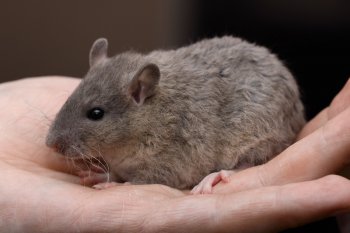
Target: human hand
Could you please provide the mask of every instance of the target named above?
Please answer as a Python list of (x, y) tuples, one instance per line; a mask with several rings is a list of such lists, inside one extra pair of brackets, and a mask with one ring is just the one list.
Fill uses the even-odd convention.
[[(54, 115), (80, 81), (76, 79), (60, 78), (45, 78), (29, 79), (0, 85), (0, 108), (5, 111), (0, 111), (0, 168), (1, 182), (0, 197), (0, 231), (13, 232), (38, 232), (95, 231), (99, 232), (109, 228), (111, 224), (118, 225), (120, 219), (129, 221), (131, 229), (137, 225), (146, 216), (147, 200), (158, 201), (171, 196), (176, 197), (183, 194), (179, 191), (169, 189), (163, 186), (138, 187), (130, 190), (118, 189), (115, 193), (105, 192), (98, 192), (90, 188), (80, 185), (80, 178), (74, 175), (75, 171), (73, 166), (63, 156), (56, 154), (45, 146), (45, 137), (49, 126)], [(120, 215), (116, 216), (111, 213), (107, 213), (112, 210)], [(124, 207), (129, 212), (123, 216)], [(134, 215), (128, 217), (128, 213)], [(134, 221), (129, 219), (133, 217)]]
[[(218, 194), (208, 195), (190, 195), (162, 185), (135, 185), (119, 186), (103, 190), (96, 190), (80, 185), (74, 170), (65, 159), (44, 146), (44, 140), (50, 121), (79, 81), (75, 79), (52, 78), (29, 79), (0, 85), (0, 187), (0, 229), (7, 232), (166, 232), (271, 232), (294, 226), (349, 209), (350, 183), (341, 177), (330, 176), (314, 181), (269, 187), (263, 187), (241, 192), (222, 195)], [(318, 198), (314, 198), (314, 193), (318, 193)]]

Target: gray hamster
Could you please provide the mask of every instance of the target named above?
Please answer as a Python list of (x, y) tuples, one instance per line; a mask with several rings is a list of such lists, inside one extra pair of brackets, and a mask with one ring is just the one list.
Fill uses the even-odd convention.
[(60, 110), (51, 126), (45, 143), (67, 157), (102, 157), (109, 166), (110, 181), (140, 184), (158, 183), (181, 189), (191, 188), (200, 182), (207, 174), (224, 169), (237, 169), (243, 164), (253, 166), (266, 162), (290, 145), (305, 123), (304, 112), (297, 85), (291, 74), (283, 64), (267, 49), (230, 36), (220, 38), (206, 39), (185, 47), (174, 50), (162, 51), (155, 51), (145, 55), (133, 52), (127, 52), (111, 57), (107, 56), (108, 41), (102, 38), (95, 41), (90, 51), (90, 68), (85, 77)]

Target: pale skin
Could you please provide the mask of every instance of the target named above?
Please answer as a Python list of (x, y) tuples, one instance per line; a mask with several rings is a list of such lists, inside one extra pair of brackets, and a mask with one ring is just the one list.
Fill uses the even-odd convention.
[(334, 100), (331, 105), (305, 126), (299, 136), (300, 140), (267, 164), (245, 170), (228, 177), (227, 182), (220, 182), (213, 188), (213, 194), (201, 195), (194, 195), (161, 185), (126, 185), (97, 190), (79, 184), (79, 177), (75, 175), (76, 171), (65, 159), (45, 146), (44, 141), (50, 121), (80, 80), (58, 77), (46, 77), (29, 79), (0, 85), (0, 197), (0, 229), (12, 232), (107, 232), (276, 232), (282, 229), (296, 226), (338, 213), (350, 211), (350, 182), (346, 179), (332, 174), (344, 167), (350, 160), (350, 82), (346, 85)]

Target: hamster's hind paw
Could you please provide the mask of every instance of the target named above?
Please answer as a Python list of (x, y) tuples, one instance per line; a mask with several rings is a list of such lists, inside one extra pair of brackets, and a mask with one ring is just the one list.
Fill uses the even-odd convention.
[(222, 171), (212, 173), (208, 175), (197, 185), (191, 190), (191, 194), (195, 194), (193, 195), (200, 194), (211, 194), (212, 192), (213, 187), (219, 183), (220, 182), (228, 183), (230, 180), (230, 175), (236, 172), (232, 170), (220, 170)]

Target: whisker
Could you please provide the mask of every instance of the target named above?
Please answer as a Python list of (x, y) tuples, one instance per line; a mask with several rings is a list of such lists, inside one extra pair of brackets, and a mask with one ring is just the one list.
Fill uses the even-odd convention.
[[(89, 148), (89, 153), (83, 153), (81, 149), (76, 146), (72, 145), (71, 147), (80, 157), (87, 168), (90, 168), (89, 171), (89, 175), (91, 174), (91, 167), (93, 167), (103, 171), (105, 174), (107, 178), (107, 182), (110, 182), (110, 172), (109, 174), (110, 169), (107, 162), (106, 162), (101, 153), (100, 147), (98, 144), (98, 149), (90, 147)], [(70, 158), (74, 167), (78, 167), (80, 171), (82, 169), (81, 168), (75, 164), (76, 158)], [(95, 153), (90, 152), (95, 150), (96, 154), (97, 155), (94, 155)]]
[(80, 149), (73, 145), (72, 148), (74, 150), (80, 155), (82, 160), (86, 167), (89, 167), (89, 164), (91, 164), (91, 161), (90, 161), (88, 156), (81, 152)]
[[(87, 167), (94, 166), (92, 167), (98, 168), (102, 168), (105, 173), (107, 169), (103, 163), (101, 163), (99, 159), (92, 154), (91, 153), (87, 154), (84, 153), (75, 146), (72, 146), (72, 147), (83, 159), (83, 161)], [(96, 164), (96, 160), (97, 162), (102, 166), (97, 166)]]
[(100, 160), (99, 162), (104, 168), (104, 170), (107, 176), (107, 182), (110, 182), (110, 169), (108, 164), (104, 158), (101, 153), (100, 145), (98, 143), (97, 145), (98, 149), (92, 148), (93, 149), (99, 154), (99, 158), (101, 158), (103, 162), (103, 164)]
[[(96, 151), (99, 155), (99, 157), (93, 156), (92, 157), (97, 161), (100, 166), (104, 171), (105, 173), (109, 174), (109, 168), (106, 162), (102, 156), (101, 152), (99, 152), (101, 151), (96, 149), (92, 147), (89, 149)], [(104, 163), (103, 163), (99, 160), (102, 159)]]

